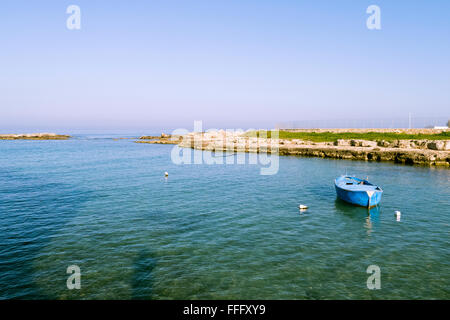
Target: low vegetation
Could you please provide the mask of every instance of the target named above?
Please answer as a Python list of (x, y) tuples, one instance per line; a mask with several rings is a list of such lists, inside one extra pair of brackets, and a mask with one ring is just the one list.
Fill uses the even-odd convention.
[[(357, 139), (373, 141), (379, 141), (383, 140), (387, 141), (402, 140), (450, 140), (450, 133), (449, 131), (433, 134), (410, 134), (390, 132), (375, 132), (359, 133), (347, 132), (343, 133), (323, 132), (299, 132), (279, 131), (279, 139), (298, 139), (316, 142), (333, 142), (339, 139)], [(257, 137), (264, 137), (271, 138), (272, 136), (271, 131), (261, 130), (248, 132), (244, 136)]]

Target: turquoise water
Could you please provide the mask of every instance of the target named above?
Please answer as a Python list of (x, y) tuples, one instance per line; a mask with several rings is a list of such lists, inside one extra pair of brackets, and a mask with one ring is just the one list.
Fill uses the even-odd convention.
[[(280, 169), (277, 175), (261, 176), (259, 165), (174, 165), (170, 159), (171, 145), (135, 144), (132, 139), (115, 141), (104, 135), (81, 135), (67, 141), (0, 141), (0, 298), (63, 299), (436, 299), (450, 299), (450, 227), (450, 170), (379, 163), (312, 158), (280, 157)], [(336, 201), (333, 179), (346, 172), (369, 179), (384, 188), (381, 206), (370, 211)], [(81, 290), (67, 290), (68, 265), (78, 265), (81, 270)], [(368, 265), (378, 265), (381, 270), (381, 290), (367, 290)], [(308, 205), (310, 210), (300, 213), (297, 207), (300, 203)], [(401, 222), (395, 219), (394, 210), (402, 211)], [(165, 170), (169, 172), (168, 180), (164, 178)]]

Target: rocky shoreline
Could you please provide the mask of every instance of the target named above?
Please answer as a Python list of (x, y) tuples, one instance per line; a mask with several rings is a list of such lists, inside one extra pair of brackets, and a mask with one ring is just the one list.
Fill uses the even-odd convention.
[(242, 132), (237, 133), (220, 130), (219, 131), (203, 133), (195, 132), (183, 136), (178, 146), (202, 150), (232, 152), (258, 152), (276, 153), (283, 155), (305, 156), (327, 158), (372, 161), (387, 161), (404, 164), (411, 164), (450, 167), (450, 140), (410, 140), (380, 141), (358, 140), (351, 139), (347, 140), (342, 139), (332, 142), (314, 142), (297, 139), (279, 139), (261, 138), (245, 136)]
[(53, 133), (32, 133), (30, 134), (0, 134), (0, 140), (66, 140), (72, 137), (68, 135), (61, 135)]
[[(450, 167), (450, 140), (406, 139), (401, 139), (390, 141), (385, 140), (339, 139), (335, 141), (319, 142), (297, 139), (280, 139), (248, 136), (242, 131), (229, 131), (220, 130), (209, 132), (192, 132), (185, 135), (170, 135), (163, 133), (159, 136), (141, 136), (135, 143), (160, 144), (173, 144), (181, 147), (212, 151), (232, 152), (277, 153), (281, 155), (287, 155), (356, 160), (371, 161), (388, 161), (398, 163)], [(52, 133), (33, 133), (29, 134), (0, 134), (0, 140), (68, 140), (71, 136)], [(319, 129), (312, 131), (312, 129), (303, 129), (312, 132), (332, 132), (331, 130)], [(378, 129), (384, 132), (400, 132), (399, 130), (385, 129)], [(425, 129), (408, 129), (413, 132), (426, 132)], [(339, 132), (346, 132), (345, 129), (333, 129)]]
[(159, 136), (141, 136), (138, 140), (134, 142), (138, 143), (157, 144), (179, 144), (182, 140), (182, 136), (178, 136), (170, 135), (163, 133)]

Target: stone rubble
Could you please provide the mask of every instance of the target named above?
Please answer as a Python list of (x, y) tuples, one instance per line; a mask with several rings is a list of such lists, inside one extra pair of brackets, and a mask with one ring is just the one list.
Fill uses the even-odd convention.
[(391, 142), (387, 141), (350, 140), (340, 139), (334, 142), (314, 142), (297, 139), (276, 139), (260, 138), (244, 136), (244, 132), (236, 132), (220, 130), (206, 133), (192, 132), (181, 137), (179, 146), (209, 151), (260, 152), (277, 153), (281, 155), (291, 155), (321, 157), (326, 158), (347, 159), (371, 161), (392, 161), (397, 163), (445, 166), (450, 166), (450, 140), (396, 140)]

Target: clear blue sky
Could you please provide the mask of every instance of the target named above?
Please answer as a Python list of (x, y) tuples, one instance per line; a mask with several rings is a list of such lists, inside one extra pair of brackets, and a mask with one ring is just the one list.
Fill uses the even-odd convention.
[[(127, 129), (192, 127), (193, 120), (203, 120), (206, 127), (241, 128), (274, 126), (279, 121), (314, 119), (390, 117), (406, 116), (410, 112), (416, 115), (446, 115), (450, 109), (450, 1), (369, 1), (207, 0), (100, 1), (70, 0), (41, 1), (1, 0), (0, 8), (0, 129), (12, 131), (24, 128), (55, 129)], [(81, 30), (71, 31), (66, 28), (66, 7), (72, 3), (81, 7)], [(366, 8), (372, 4), (380, 5), (382, 29), (378, 31), (366, 29)]]

